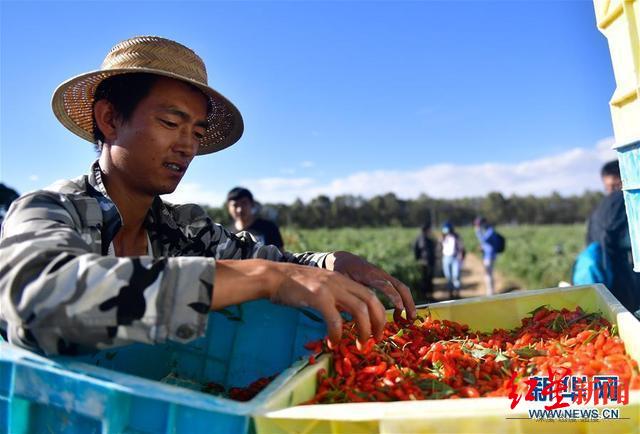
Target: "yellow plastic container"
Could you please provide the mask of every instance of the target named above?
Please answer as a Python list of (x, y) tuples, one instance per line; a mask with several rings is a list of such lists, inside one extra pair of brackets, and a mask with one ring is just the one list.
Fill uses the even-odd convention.
[(597, 26), (608, 40), (616, 84), (616, 89), (610, 101), (610, 106), (616, 142), (619, 147), (640, 139), (640, 75), (640, 0), (594, 0), (594, 4)]
[(616, 144), (614, 147), (617, 151), (625, 194), (625, 204), (629, 223), (634, 263), (634, 271), (640, 272), (640, 124), (640, 0), (593, 0), (597, 25), (608, 41), (616, 84), (616, 88), (610, 102), (610, 108)]
[[(406, 401), (402, 402), (335, 404), (296, 406), (300, 403), (312, 398), (316, 390), (316, 374), (319, 369), (328, 367), (330, 360), (328, 355), (320, 358), (317, 363), (304, 369), (274, 395), (260, 413), (254, 415), (257, 434), (330, 433), (334, 434), (359, 433), (439, 433), (468, 432), (517, 433), (640, 433), (640, 391), (631, 391), (628, 405), (614, 407), (620, 409), (620, 419), (610, 421), (586, 422), (569, 422), (565, 421), (543, 422), (528, 419), (528, 408), (540, 408), (522, 400), (515, 409), (511, 411), (509, 398), (484, 398), (449, 400)], [(548, 304), (553, 308), (573, 308), (580, 306), (587, 311), (600, 311), (611, 323), (616, 323), (628, 353), (636, 360), (640, 360), (640, 323), (601, 285), (523, 291), (489, 297), (479, 297), (430, 305), (429, 310), (434, 318), (451, 320), (465, 323), (475, 330), (490, 331), (496, 328), (513, 328), (519, 325), (521, 319), (538, 306)], [(581, 409), (586, 407), (572, 406)]]

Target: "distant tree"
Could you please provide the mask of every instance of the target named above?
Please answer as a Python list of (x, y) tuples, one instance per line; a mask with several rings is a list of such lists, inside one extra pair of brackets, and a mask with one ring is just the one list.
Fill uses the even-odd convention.
[(505, 222), (508, 218), (508, 203), (501, 193), (497, 192), (490, 192), (484, 201), (482, 207), (482, 214), (491, 222)]
[[(299, 199), (292, 204), (265, 204), (262, 209), (281, 225), (304, 228), (331, 227), (370, 227), (393, 226), (416, 227), (422, 226), (429, 219), (435, 228), (446, 220), (458, 225), (469, 225), (479, 213), (485, 216), (494, 224), (547, 224), (584, 223), (603, 195), (598, 192), (586, 192), (581, 195), (565, 196), (555, 193), (548, 196), (538, 197), (532, 195), (522, 196), (512, 195), (507, 198), (498, 192), (493, 192), (484, 197), (472, 197), (456, 199), (437, 199), (422, 195), (416, 199), (408, 200), (399, 199), (394, 193), (375, 196), (369, 199), (351, 195), (341, 195), (332, 199), (325, 195), (319, 196), (306, 203)], [(228, 224), (229, 217), (225, 208), (207, 208), (208, 212), (216, 222)]]
[(330, 220), (331, 212), (331, 200), (328, 196), (321, 195), (311, 200), (309, 204), (309, 210), (310, 212), (308, 216), (309, 220), (308, 224), (312, 227), (320, 227), (324, 226), (333, 227), (337, 226)]

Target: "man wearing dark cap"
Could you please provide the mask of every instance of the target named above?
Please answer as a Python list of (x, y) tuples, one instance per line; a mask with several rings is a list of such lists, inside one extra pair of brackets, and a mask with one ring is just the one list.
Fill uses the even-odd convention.
[(241, 187), (235, 187), (227, 194), (227, 208), (229, 213), (233, 220), (233, 224), (230, 229), (232, 233), (238, 233), (244, 231), (248, 232), (259, 242), (266, 245), (273, 245), (283, 251), (284, 245), (282, 237), (278, 227), (276, 224), (257, 215), (257, 205), (254, 200), (252, 193), (248, 189)]

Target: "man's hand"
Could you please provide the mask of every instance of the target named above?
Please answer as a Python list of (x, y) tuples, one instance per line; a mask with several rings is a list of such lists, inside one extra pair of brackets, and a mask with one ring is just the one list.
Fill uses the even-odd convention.
[(333, 343), (339, 342), (342, 332), (342, 318), (339, 311), (345, 311), (352, 315), (358, 331), (359, 342), (362, 346), (372, 334), (377, 340), (381, 338), (386, 320), (384, 307), (372, 291), (342, 274), (324, 269), (288, 263), (280, 263), (257, 259), (250, 260), (217, 260), (211, 309), (216, 310), (231, 305), (259, 298), (268, 298), (273, 302), (295, 307), (309, 307), (318, 310), (326, 321), (329, 337)]
[(396, 311), (395, 316), (399, 315), (402, 310), (406, 310), (407, 320), (414, 320), (416, 317), (416, 310), (414, 300), (408, 287), (404, 284), (384, 271), (374, 266), (360, 257), (348, 252), (338, 251), (330, 255), (327, 259), (326, 265), (327, 269), (336, 271), (365, 286), (375, 288), (383, 292), (391, 301), (394, 305)]

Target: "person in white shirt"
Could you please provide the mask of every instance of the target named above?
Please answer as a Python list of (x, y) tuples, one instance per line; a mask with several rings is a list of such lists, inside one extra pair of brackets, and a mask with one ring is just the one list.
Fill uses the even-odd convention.
[(460, 292), (461, 282), (460, 277), (464, 255), (464, 247), (462, 239), (456, 232), (452, 224), (446, 221), (442, 228), (442, 260), (443, 272), (446, 279), (450, 298), (460, 298)]

